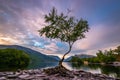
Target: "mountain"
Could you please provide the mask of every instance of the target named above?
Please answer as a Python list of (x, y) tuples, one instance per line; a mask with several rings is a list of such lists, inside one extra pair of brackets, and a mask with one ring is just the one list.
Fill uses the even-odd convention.
[(85, 54), (77, 54), (79, 55), (75, 55), (75, 57), (84, 58), (91, 58), (96, 56)]
[(40, 65), (40, 62), (50, 63), (51, 62), (57, 62), (61, 59), (56, 56), (53, 56), (49, 55), (51, 56), (43, 54), (37, 51), (33, 50), (32, 49), (21, 46), (15, 45), (0, 45), (0, 49), (8, 48), (12, 48), (25, 51), (30, 57), (31, 58), (30, 67), (33, 66), (31, 67), (36, 66), (34, 67), (38, 66), (42, 66), (44, 65)]
[(71, 56), (67, 58), (63, 61), (67, 62), (71, 60), (73, 56)]
[[(96, 56), (84, 54), (80, 54), (78, 55), (74, 55), (76, 56), (75, 57), (84, 58), (91, 58)], [(71, 56), (64, 60), (65, 61), (69, 61), (73, 58), (71, 57), (74, 57), (74, 56)]]
[(49, 56), (57, 60), (58, 62), (60, 59), (58, 56), (50, 55)]

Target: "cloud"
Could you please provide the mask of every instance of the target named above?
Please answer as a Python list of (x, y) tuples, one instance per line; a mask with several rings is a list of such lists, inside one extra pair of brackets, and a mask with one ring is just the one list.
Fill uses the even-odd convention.
[(108, 1), (102, 0), (99, 1), (95, 0), (90, 1), (86, 0), (83, 1), (79, 0), (74, 0), (76, 1), (68, 0), (67, 1), (61, 0), (46, 0), (10, 0), (1, 0), (0, 5), (0, 44), (14, 44), (23, 45), (28, 47), (35, 48), (41, 52), (48, 54), (56, 54), (60, 56), (68, 50), (68, 46), (67, 43), (62, 42), (62, 43), (58, 40), (52, 40), (52, 41), (44, 37), (45, 36), (40, 37), (38, 31), (40, 29), (46, 25), (44, 21), (44, 15), (49, 13), (48, 12), (52, 9), (53, 6), (57, 8), (58, 12), (58, 13), (63, 12), (67, 15), (67, 9), (71, 9), (73, 11), (68, 15), (74, 16), (79, 19), (80, 17), (87, 19), (89, 23), (90, 29), (91, 27), (90, 32), (86, 33), (86, 38), (78, 41), (74, 44), (72, 51), (70, 55), (80, 53), (94, 54), (98, 49), (105, 49), (112, 48), (120, 44), (120, 38), (118, 34), (120, 34), (120, 14), (120, 10), (119, 1), (107, 0)]
[[(6, 37), (0, 37), (0, 44), (7, 44), (7, 45), (15, 43), (17, 44), (18, 42), (18, 40), (12, 39), (8, 37), (4, 38)], [(19, 42), (20, 42), (20, 41), (19, 40)]]
[(55, 43), (50, 43), (49, 45), (45, 45), (45, 48), (50, 51), (57, 52), (58, 48)]
[(77, 41), (75, 44), (73, 48), (74, 48), (73, 53), (81, 53), (92, 54), (96, 54), (94, 53), (98, 50), (100, 50), (103, 49), (101, 50), (113, 48), (119, 45), (120, 43), (120, 38), (118, 34), (120, 34), (119, 29), (120, 31), (120, 27), (119, 26), (113, 27), (112, 26), (110, 27), (111, 26), (107, 27), (106, 25), (95, 25), (97, 26), (93, 26), (90, 31), (86, 34), (86, 38), (82, 40)]
[[(0, 14), (1, 15), (0, 18), (0, 34), (1, 32), (4, 36), (5, 37), (10, 36), (12, 38), (17, 38), (17, 40), (21, 40), (23, 41), (22, 44), (30, 44), (32, 42), (33, 44), (35, 38), (36, 39), (38, 36), (37, 31), (39, 27), (40, 29), (41, 25), (45, 24), (44, 23), (43, 20), (44, 19), (40, 17), (43, 16), (43, 12), (39, 11), (41, 10), (37, 10), (38, 8), (34, 5), (35, 7), (32, 7), (33, 5), (31, 4), (33, 3), (27, 4), (26, 3), (24, 4), (22, 0), (21, 1), (20, 3), (17, 2), (13, 0), (14, 1), (8, 2), (10, 1), (1, 1)], [(33, 12), (32, 9), (29, 8), (31, 7), (34, 9), (35, 9), (36, 13)], [(12, 42), (15, 44), (17, 43)], [(6, 6), (4, 5), (7, 4)], [(31, 0), (30, 1), (31, 3)]]

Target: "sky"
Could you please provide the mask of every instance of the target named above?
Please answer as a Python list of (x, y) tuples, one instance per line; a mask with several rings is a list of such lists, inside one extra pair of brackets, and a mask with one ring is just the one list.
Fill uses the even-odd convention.
[(71, 10), (71, 11), (68, 16), (73, 16), (77, 19), (81, 19), (82, 18), (88, 21), (88, 22), (90, 29), (88, 33), (86, 33), (86, 38), (76, 41), (74, 45), (73, 46), (72, 50), (68, 56), (74, 55), (77, 54), (84, 54), (95, 55), (95, 53), (99, 50), (112, 49), (120, 45), (120, 0), (0, 0), (0, 44), (11, 45), (19, 45), (31, 48), (41, 52), (41, 53), (49, 55), (56, 55), (60, 57), (68, 50), (68, 44), (55, 39), (51, 40), (43, 36), (39, 36), (38, 30), (39, 30), (44, 27), (45, 27), (46, 24), (44, 19), (44, 15), (49, 13), (52, 8), (55, 7), (59, 13), (64, 12), (62, 13), (67, 14), (67, 9)]

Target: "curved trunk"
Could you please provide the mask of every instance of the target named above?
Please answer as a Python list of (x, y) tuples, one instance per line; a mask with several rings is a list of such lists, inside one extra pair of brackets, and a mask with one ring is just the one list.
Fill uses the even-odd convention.
[(63, 62), (66, 55), (69, 54), (70, 50), (71, 52), (72, 45), (69, 45), (69, 50), (64, 54), (62, 58), (59, 62), (59, 66), (62, 66), (62, 62)]

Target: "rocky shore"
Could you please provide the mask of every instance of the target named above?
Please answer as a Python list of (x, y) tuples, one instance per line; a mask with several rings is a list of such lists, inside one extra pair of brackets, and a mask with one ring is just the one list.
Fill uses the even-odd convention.
[(0, 80), (120, 80), (120, 79), (116, 79), (111, 77), (106, 76), (108, 75), (100, 74), (93, 74), (89, 72), (81, 71), (82, 70), (78, 71), (68, 71), (66, 76), (66, 74), (64, 75), (65, 74), (60, 75), (60, 74), (49, 75), (44, 72), (44, 70), (36, 69), (34, 70), (19, 70), (15, 72), (0, 72)]

